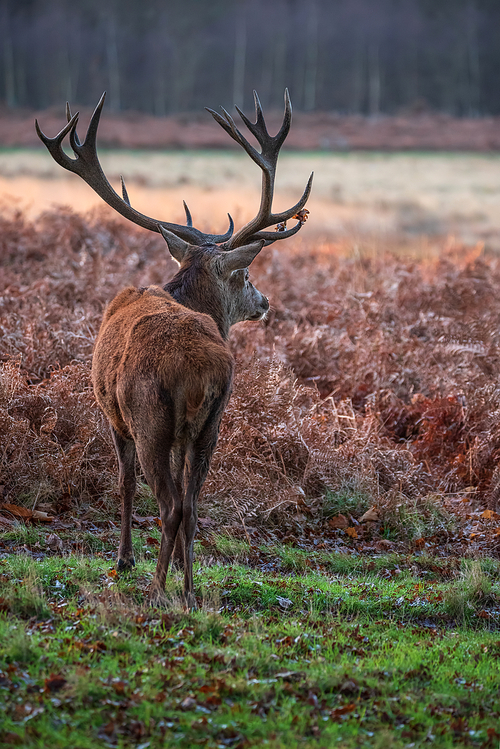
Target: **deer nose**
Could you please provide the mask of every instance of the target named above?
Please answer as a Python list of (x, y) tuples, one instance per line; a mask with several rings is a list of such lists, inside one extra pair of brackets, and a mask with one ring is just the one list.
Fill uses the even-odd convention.
[(266, 312), (268, 311), (270, 306), (269, 301), (267, 297), (263, 296), (262, 305), (262, 306)]

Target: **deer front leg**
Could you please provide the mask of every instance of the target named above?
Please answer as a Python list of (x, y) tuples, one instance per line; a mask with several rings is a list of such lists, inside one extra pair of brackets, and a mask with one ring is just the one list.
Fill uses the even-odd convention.
[(119, 489), (121, 501), (121, 534), (118, 552), (117, 569), (123, 571), (132, 569), (135, 565), (132, 543), (131, 526), (133, 504), (136, 488), (136, 480), (135, 465), (136, 453), (134, 441), (123, 438), (111, 427), (112, 435), (119, 465)]

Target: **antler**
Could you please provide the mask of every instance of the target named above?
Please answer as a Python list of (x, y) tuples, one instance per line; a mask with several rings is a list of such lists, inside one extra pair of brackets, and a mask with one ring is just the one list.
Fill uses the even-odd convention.
[[(231, 216), (229, 216), (230, 227), (224, 235), (205, 234), (192, 226), (191, 214), (185, 202), (186, 226), (161, 221), (147, 216), (132, 208), (123, 179), (121, 178), (123, 199), (116, 193), (105, 176), (98, 159), (96, 147), (96, 138), (99, 121), (105, 98), (104, 92), (91, 118), (84, 142), (81, 143), (76, 131), (79, 116), (78, 112), (72, 116), (69, 105), (66, 106), (67, 125), (53, 138), (48, 138), (41, 130), (35, 119), (35, 125), (38, 136), (46, 146), (54, 160), (62, 167), (77, 174), (109, 205), (126, 218), (138, 225), (152, 231), (159, 232), (158, 224), (187, 242), (198, 245), (224, 242), (232, 236), (234, 225)], [(62, 143), (68, 132), (72, 149), (75, 155), (74, 159), (67, 156), (62, 147)]]
[[(307, 211), (303, 210), (311, 190), (313, 174), (311, 174), (302, 197), (292, 208), (277, 214), (272, 214), (272, 205), (276, 167), (280, 149), (290, 130), (292, 109), (288, 89), (285, 89), (285, 111), (282, 126), (276, 136), (270, 136), (266, 127), (260, 102), (257, 94), (254, 90), (256, 122), (252, 123), (240, 109), (236, 108), (244, 123), (257, 140), (261, 147), (260, 153), (250, 144), (237, 128), (232, 118), (226, 110), (221, 107), (223, 115), (207, 108), (214, 118), (233, 139), (240, 144), (252, 159), (263, 170), (261, 203), (257, 215), (225, 243), (225, 249), (232, 249), (263, 238), (266, 244), (289, 237), (298, 232), (307, 217)], [(298, 223), (291, 229), (285, 229), (286, 221), (292, 218), (298, 218)], [(273, 232), (261, 230), (274, 225), (281, 225)]]

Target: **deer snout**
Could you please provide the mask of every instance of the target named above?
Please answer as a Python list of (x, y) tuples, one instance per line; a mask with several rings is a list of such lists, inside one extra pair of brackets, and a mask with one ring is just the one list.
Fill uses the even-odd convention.
[(255, 321), (263, 319), (266, 315), (270, 308), (269, 301), (266, 297), (262, 295), (259, 301), (259, 305), (254, 314), (249, 317), (250, 320)]

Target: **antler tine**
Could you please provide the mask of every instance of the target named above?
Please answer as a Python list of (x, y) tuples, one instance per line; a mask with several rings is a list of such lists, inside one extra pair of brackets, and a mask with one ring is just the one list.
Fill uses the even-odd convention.
[(252, 123), (239, 107), (235, 105), (236, 110), (245, 124), (253, 135), (258, 139), (258, 133), (261, 133), (268, 137), (269, 136), (263, 115), (262, 107), (257, 93), (254, 89), (253, 93), (256, 118), (256, 122)]
[(284, 89), (285, 108), (283, 120), (280, 130), (274, 137), (268, 134), (259, 97), (254, 90), (254, 96), (256, 120), (253, 124), (237, 106), (236, 108), (243, 122), (261, 146), (260, 153), (250, 144), (237, 128), (231, 116), (222, 108), (222, 115), (208, 108), (214, 118), (235, 141), (239, 143), (263, 172), (261, 202), (257, 216), (248, 223), (225, 243), (224, 248), (229, 250), (263, 238), (267, 244), (293, 235), (300, 229), (305, 219), (300, 219), (297, 225), (291, 229), (274, 233), (261, 231), (267, 227), (284, 222), (293, 217), (304, 207), (310, 193), (313, 175), (311, 174), (301, 199), (291, 208), (278, 214), (272, 214), (272, 205), (277, 162), (280, 150), (290, 130), (292, 110), (288, 89)]
[[(66, 102), (66, 115), (68, 124), (70, 122), (72, 118), (70, 106), (69, 102)], [(79, 146), (80, 142), (76, 132), (76, 128), (75, 126), (74, 133), (75, 141), (76, 141)]]
[(121, 183), (123, 200), (130, 206), (130, 201), (123, 177), (123, 176), (120, 177)]
[[(182, 239), (198, 246), (208, 243), (219, 243), (227, 241), (232, 235), (234, 228), (233, 220), (229, 215), (229, 229), (225, 234), (219, 235), (206, 234), (193, 227), (189, 210), (186, 209), (187, 226), (160, 221), (147, 216), (132, 208), (123, 180), (121, 180), (123, 198), (113, 189), (102, 170), (97, 154), (96, 141), (99, 122), (105, 98), (105, 92), (94, 111), (83, 144), (75, 133), (79, 115), (77, 112), (73, 117), (68, 103), (66, 109), (66, 116), (69, 120), (65, 127), (53, 138), (47, 137), (41, 130), (36, 120), (35, 122), (36, 132), (56, 162), (66, 169), (77, 174), (109, 205), (126, 218), (138, 225), (155, 232), (159, 232), (159, 224)], [(62, 147), (62, 142), (68, 133), (75, 158), (68, 157)]]
[(243, 147), (248, 154), (258, 165), (263, 170), (265, 167), (262, 156), (248, 141), (237, 128), (231, 115), (222, 107), (223, 117), (217, 112), (209, 108), (205, 108), (221, 126), (230, 136), (230, 137)]
[(40, 128), (37, 120), (35, 118), (35, 128), (38, 136), (47, 148), (53, 158), (58, 164), (71, 171), (75, 171), (74, 166), (75, 160), (68, 157), (62, 148), (62, 142), (65, 136), (76, 127), (79, 115), (77, 111), (66, 125), (54, 138), (50, 138), (43, 133)]
[(189, 209), (185, 201), (183, 201), (183, 205), (185, 210), (186, 216), (186, 223), (188, 227), (192, 227), (192, 217)]

